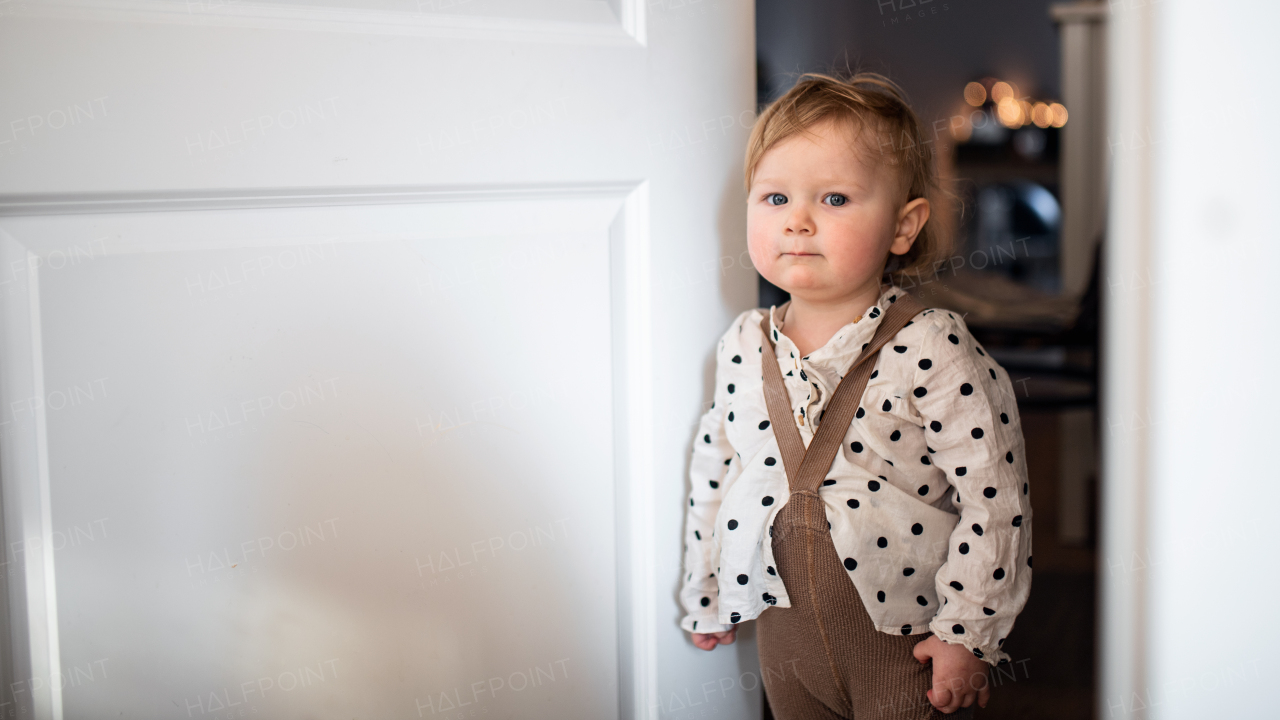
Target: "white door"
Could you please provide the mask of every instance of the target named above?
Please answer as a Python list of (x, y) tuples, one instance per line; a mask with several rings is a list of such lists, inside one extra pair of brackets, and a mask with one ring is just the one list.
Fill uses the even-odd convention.
[(754, 304), (754, 274), (745, 258), (741, 156), (753, 112), (753, 6), (745, 0), (276, 0), (10, 0), (0, 3), (0, 465), (3, 487), (7, 618), (0, 713), (35, 718), (605, 718), (758, 715), (760, 690), (750, 641), (709, 655), (693, 648), (676, 626), (683, 501), (693, 428), (711, 394), (712, 348), (731, 317)]

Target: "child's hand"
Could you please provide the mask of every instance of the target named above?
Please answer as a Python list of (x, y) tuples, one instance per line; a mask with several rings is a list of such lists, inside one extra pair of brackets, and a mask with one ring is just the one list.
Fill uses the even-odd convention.
[(736, 627), (727, 631), (715, 633), (692, 633), (693, 642), (698, 648), (709, 651), (714, 649), (719, 645), (728, 645), (734, 643), (736, 632)]
[(934, 634), (914, 646), (913, 655), (922, 664), (933, 658), (933, 688), (926, 693), (932, 705), (941, 712), (949, 714), (961, 707), (970, 707), (976, 699), (980, 707), (985, 707), (989, 699), (988, 663), (976, 657), (962, 645), (946, 643)]

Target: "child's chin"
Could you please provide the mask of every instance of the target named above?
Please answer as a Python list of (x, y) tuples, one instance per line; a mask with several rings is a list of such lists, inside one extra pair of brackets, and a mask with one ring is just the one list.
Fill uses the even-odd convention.
[(828, 290), (829, 283), (820, 278), (812, 270), (805, 268), (791, 268), (780, 277), (778, 282), (773, 283), (778, 287), (790, 293), (821, 292)]

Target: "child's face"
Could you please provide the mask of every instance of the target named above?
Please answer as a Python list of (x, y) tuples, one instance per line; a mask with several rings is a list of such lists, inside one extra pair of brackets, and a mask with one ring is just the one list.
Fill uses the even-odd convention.
[(748, 229), (749, 253), (756, 268), (769, 282), (805, 300), (838, 300), (877, 288), (889, 253), (907, 253), (928, 216), (928, 201), (919, 199), (906, 203), (902, 182), (894, 168), (865, 156), (850, 130), (846, 124), (826, 121), (779, 143), (763, 155), (757, 166), (748, 198)]

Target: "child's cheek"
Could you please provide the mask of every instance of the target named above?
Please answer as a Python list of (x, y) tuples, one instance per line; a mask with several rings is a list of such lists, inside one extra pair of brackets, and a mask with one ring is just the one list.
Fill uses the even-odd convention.
[(751, 261), (758, 272), (767, 278), (772, 274), (772, 265), (770, 258), (768, 235), (763, 229), (749, 224), (748, 229), (748, 250)]

